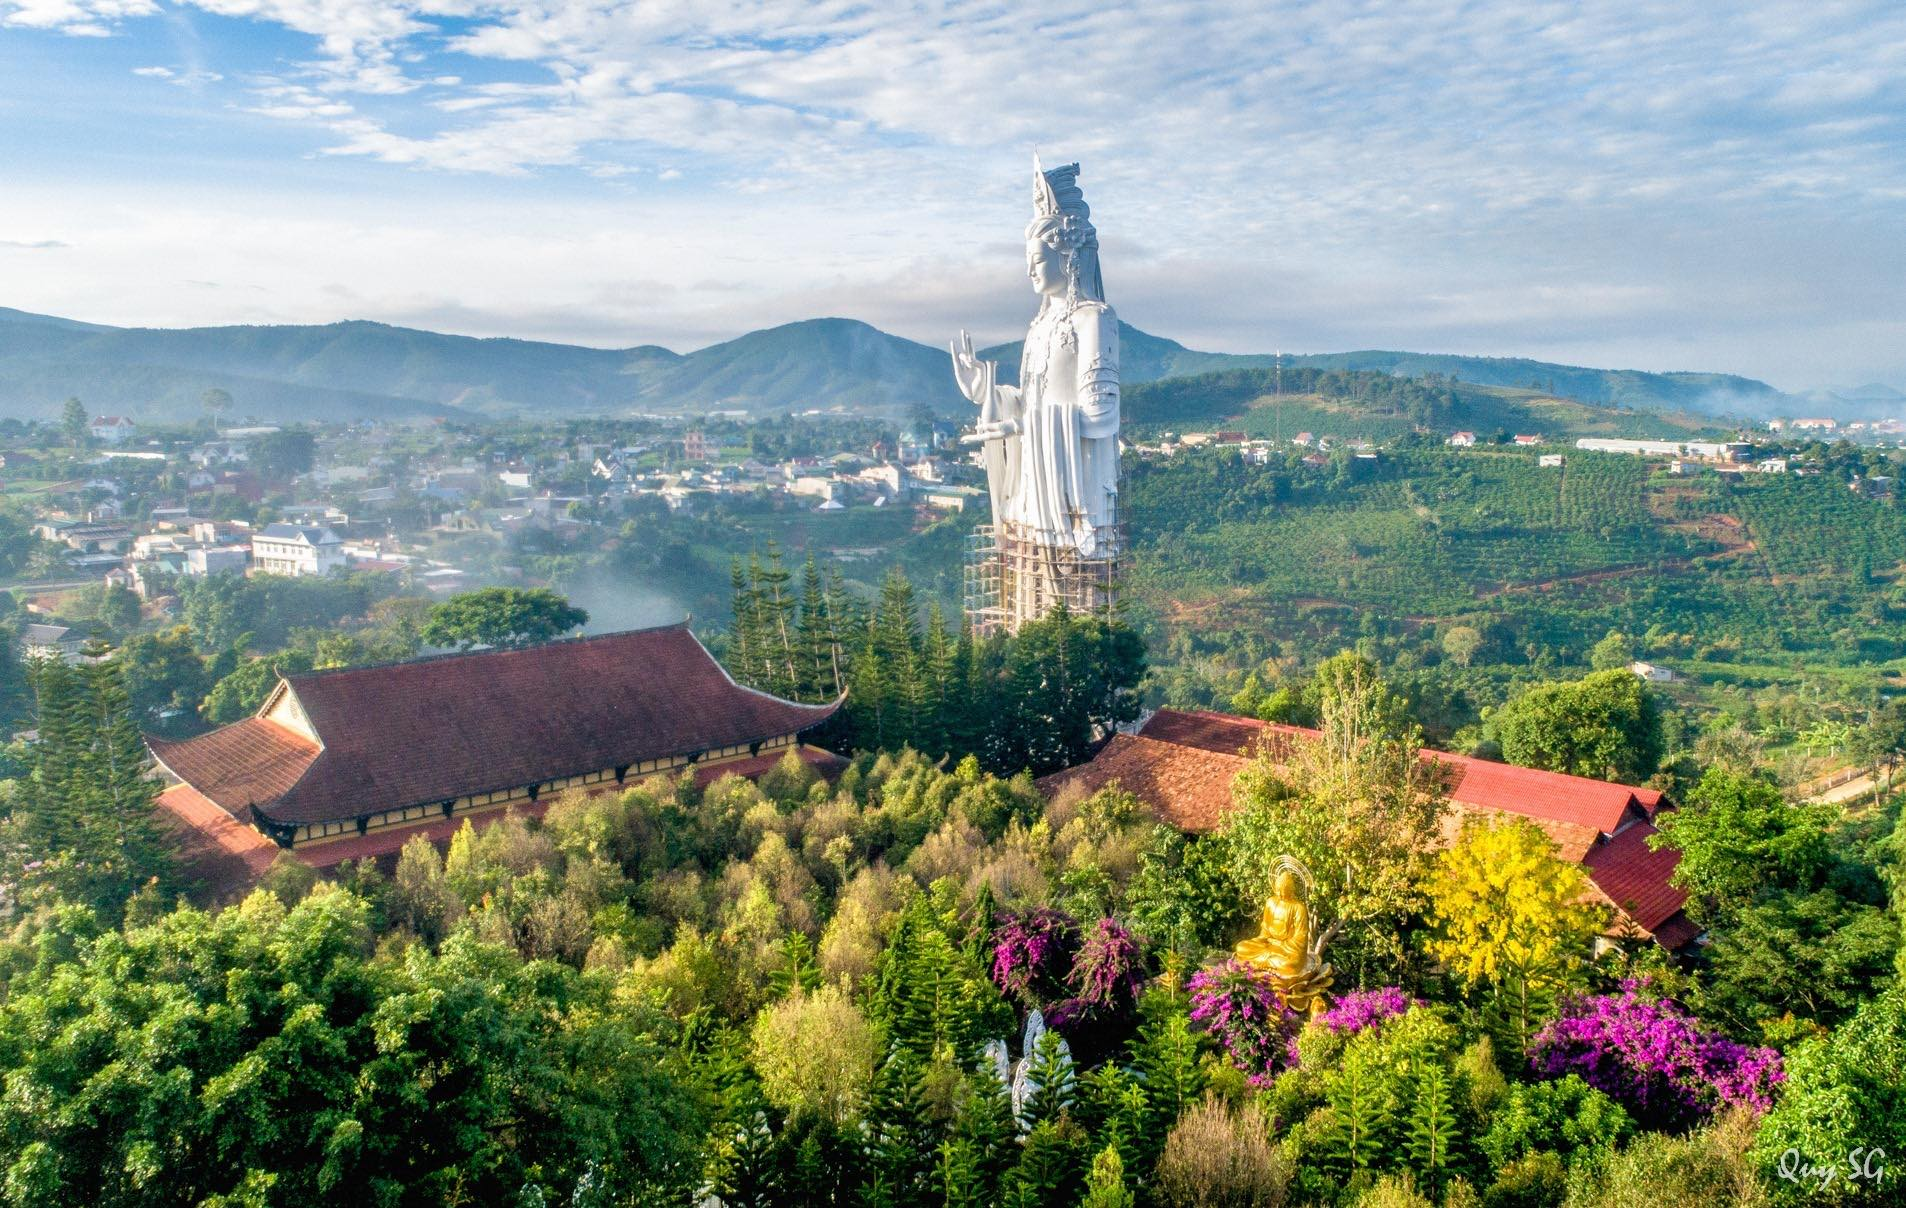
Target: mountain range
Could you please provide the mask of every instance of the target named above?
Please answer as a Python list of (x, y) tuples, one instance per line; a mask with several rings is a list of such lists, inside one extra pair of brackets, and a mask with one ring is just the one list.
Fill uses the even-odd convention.
[[(174, 329), (112, 327), (0, 308), (0, 416), (50, 419), (67, 396), (80, 397), (92, 412), (174, 421), (199, 416), (205, 390), (221, 388), (233, 395), (232, 418), (346, 420), (525, 414), (703, 413), (724, 408), (766, 414), (837, 406), (864, 413), (926, 407), (937, 414), (963, 416), (969, 408), (954, 388), (945, 351), (880, 331), (857, 320), (824, 317), (761, 330), (684, 354), (652, 344), (611, 350), (507, 338), (471, 338), (358, 320), (321, 325), (235, 326)], [(1879, 386), (1818, 399), (1785, 395), (1763, 382), (1733, 375), (1596, 369), (1537, 361), (1374, 350), (1284, 357), (1284, 364), (1418, 376), (1433, 373), (1481, 385), (1529, 387), (1599, 405), (1759, 417), (1830, 405), (1840, 414), (1900, 411), (1901, 398)], [(1201, 352), (1121, 323), (1123, 378), (1131, 383), (1273, 364), (1273, 356)], [(1018, 343), (986, 349), (1007, 382), (1017, 378)]]

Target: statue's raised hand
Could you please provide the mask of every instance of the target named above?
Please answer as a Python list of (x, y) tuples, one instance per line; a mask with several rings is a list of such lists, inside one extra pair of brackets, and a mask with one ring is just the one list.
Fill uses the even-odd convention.
[(990, 375), (986, 364), (977, 358), (969, 334), (962, 330), (958, 340), (949, 344), (956, 382), (963, 395), (975, 404), (984, 405), (988, 400)]

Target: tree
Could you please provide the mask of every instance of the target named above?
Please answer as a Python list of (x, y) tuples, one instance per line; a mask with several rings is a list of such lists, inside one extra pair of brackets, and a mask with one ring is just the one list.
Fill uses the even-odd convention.
[(1681, 853), (1671, 883), (1690, 892), (1689, 915), (1710, 928), (1727, 923), (1767, 889), (1816, 886), (1833, 861), (1829, 808), (1788, 803), (1779, 787), (1762, 778), (1723, 768), (1710, 768), (1678, 809), (1663, 812), (1658, 818), (1659, 835), (1649, 838), (1654, 849), (1671, 848)]
[(1626, 671), (1634, 660), (1633, 643), (1627, 635), (1611, 628), (1603, 638), (1592, 647), (1589, 654), (1589, 662), (1592, 669), (1598, 671), (1620, 670)]
[(1449, 629), (1443, 637), (1442, 648), (1446, 656), (1459, 666), (1468, 667), (1483, 644), (1482, 636), (1474, 627), (1459, 624)]
[(753, 1027), (752, 1061), (768, 1100), (793, 1116), (810, 1115), (838, 1126), (845, 1124), (863, 1112), (874, 1075), (875, 1039), (862, 1013), (837, 988), (829, 985), (812, 994), (796, 993), (762, 1010)]
[(1125, 1182), (1124, 1165), (1116, 1146), (1108, 1145), (1095, 1156), (1087, 1177), (1085, 1195), (1080, 1204), (1080, 1208), (1132, 1208), (1135, 1200)]
[(321, 885), (291, 909), (264, 891), (215, 915), (184, 907), (147, 924), (102, 934), (63, 911), (42, 930), (46, 960), (15, 975), (0, 1011), (0, 1068), (21, 1097), (0, 1105), (0, 1158), (11, 1199), (29, 1204), (322, 1203), (355, 1196), (377, 1203), (668, 1202), (684, 1198), (695, 1175), (700, 1109), (664, 1018), (614, 994), (611, 983), (548, 963), (526, 965), (512, 952), (459, 933), (438, 952), (416, 947), (396, 961), (376, 961), (370, 905), (346, 891)]
[(88, 446), (91, 436), (88, 411), (77, 397), (68, 397), (63, 405), (61, 414), (60, 429), (67, 445), (75, 449), (81, 449)]
[(13, 817), (25, 882), (108, 913), (122, 909), (127, 897), (150, 880), (170, 877), (170, 861), (155, 818), (156, 784), (146, 773), (146, 750), (131, 713), (120, 668), (113, 659), (76, 667), (58, 660), (42, 660), (32, 669), (41, 737), (32, 750), (33, 766), (24, 801)]
[(162, 733), (177, 734), (192, 730), (200, 705), (211, 686), (205, 660), (195, 651), (189, 630), (183, 625), (155, 634), (138, 634), (126, 641), (116, 656), (122, 670), (133, 717), (142, 728)]
[(1587, 878), (1577, 865), (1556, 858), (1554, 843), (1532, 822), (1519, 816), (1467, 824), (1459, 840), (1439, 855), (1427, 886), (1431, 920), (1437, 932), (1429, 942), (1430, 952), (1471, 987), (1489, 983), (1519, 1045), (1525, 1043), (1537, 1019), (1584, 960), (1602, 922), (1597, 912), (1581, 904)]
[(232, 406), (233, 398), (229, 392), (221, 388), (213, 387), (204, 391), (201, 396), (201, 402), (214, 426), (220, 417)]
[(1353, 655), (1327, 665), (1328, 688), (1320, 700), (1321, 735), (1263, 747), (1232, 790), (1240, 806), (1226, 817), (1216, 836), (1244, 898), (1258, 901), (1268, 894), (1277, 857), (1288, 853), (1305, 862), (1315, 877), (1313, 905), (1321, 926), (1341, 928), (1333, 961), (1363, 985), (1397, 980), (1413, 955), (1408, 937), (1424, 905), (1422, 887), (1447, 804), (1446, 788), (1436, 768), (1419, 757), (1419, 734), (1402, 720), (1400, 705), (1369, 664)]
[(524, 589), (504, 587), (490, 587), (457, 595), (433, 608), (420, 634), (431, 645), (468, 649), (479, 646), (514, 648), (547, 642), (580, 628), (589, 619), (586, 611), (571, 606), (565, 598), (546, 588)]
[(1506, 760), (1519, 765), (1620, 782), (1638, 783), (1656, 771), (1664, 748), (1661, 718), (1654, 694), (1635, 676), (1624, 670), (1597, 671), (1580, 680), (1537, 685), (1500, 707), (1491, 720)]
[(311, 431), (301, 428), (285, 428), (259, 437), (250, 444), (248, 451), (249, 464), (266, 481), (286, 480), (309, 471), (314, 463), (315, 437)]
[[(1782, 1201), (1847, 1205), (1897, 1203), (1899, 1172), (1888, 1168), (1906, 1148), (1906, 987), (1897, 982), (1862, 1005), (1856, 1014), (1830, 1034), (1801, 1042), (1788, 1057), (1782, 1096), (1762, 1124), (1752, 1153)], [(1817, 1180), (1790, 1182), (1777, 1177), (1785, 1154), (1796, 1150), (1812, 1164), (1835, 1164), (1840, 1176), (1822, 1188)], [(1849, 1163), (1858, 1170), (1861, 1178), (1847, 1178)], [(1869, 1177), (1884, 1169), (1884, 1181)]]

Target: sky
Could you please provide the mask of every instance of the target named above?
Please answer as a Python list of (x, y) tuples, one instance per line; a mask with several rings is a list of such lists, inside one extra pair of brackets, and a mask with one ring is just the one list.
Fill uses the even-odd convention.
[(1108, 298), (1129, 323), (1204, 350), (1311, 352), (1371, 348), (1531, 357), (1610, 367), (1740, 372), (1788, 389), (1906, 382), (1906, 6), (1897, 2), (1712, 3), (1413, 0), (1142, 3), (660, 0), (502, 5), (460, 0), (0, 0), (0, 305), (106, 323), (160, 326), (371, 319), (461, 333), (689, 349), (777, 323), (837, 314), (937, 344), (964, 327), (986, 342), (1016, 337), (1033, 309), (1022, 256), (1032, 157), (1082, 162), (1081, 182), (1100, 233)]

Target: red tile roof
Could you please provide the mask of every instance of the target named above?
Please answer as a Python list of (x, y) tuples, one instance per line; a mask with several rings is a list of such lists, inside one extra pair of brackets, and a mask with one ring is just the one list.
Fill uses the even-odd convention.
[(294, 823), (348, 820), (369, 813), (501, 790), (657, 758), (694, 754), (799, 732), (828, 719), (839, 705), (799, 705), (739, 685), (732, 680), (686, 627), (678, 625), (502, 650), (287, 677), (279, 691), (291, 693), (321, 741), (316, 755), (280, 739), (289, 732), (257, 717), (178, 744), (150, 740), (156, 756), (176, 774), (234, 813), (254, 804), (276, 821)]
[(1589, 851), (1583, 863), (1591, 878), (1604, 894), (1643, 928), (1653, 933), (1682, 910), (1688, 893), (1668, 883), (1681, 855), (1671, 847), (1651, 851), (1646, 839), (1658, 832), (1652, 824), (1638, 822)]
[(228, 900), (248, 890), (269, 869), (280, 849), (252, 827), (244, 824), (187, 784), (178, 784), (159, 794), (159, 826), (171, 835), (175, 853), (188, 881), (196, 882), (200, 895), (212, 901)]
[[(1452, 842), (1466, 819), (1511, 814), (1529, 818), (1556, 843), (1560, 857), (1584, 866), (1596, 893), (1665, 947), (1678, 948), (1693, 940), (1696, 930), (1681, 911), (1687, 895), (1669, 884), (1679, 853), (1649, 850), (1644, 840), (1656, 831), (1650, 821), (1662, 805), (1660, 792), (1427, 750), (1422, 757), (1442, 765), (1454, 809), (1445, 819), (1441, 841)], [(1038, 785), (1050, 794), (1074, 782), (1090, 793), (1114, 781), (1152, 805), (1162, 819), (1194, 833), (1213, 831), (1233, 804), (1232, 783), (1256, 752), (1268, 744), (1274, 758), (1295, 739), (1317, 735), (1316, 731), (1209, 712), (1159, 710), (1133, 735), (1116, 735), (1091, 762), (1043, 778)]]
[(1232, 804), (1231, 787), (1236, 775), (1250, 762), (1244, 755), (1182, 745), (1142, 735), (1116, 734), (1089, 763), (1041, 778), (1037, 785), (1050, 796), (1073, 782), (1090, 794), (1114, 782), (1155, 807), (1160, 818), (1184, 830), (1200, 833), (1215, 829)]
[[(1651, 818), (1661, 801), (1658, 791), (1495, 762), (1451, 753), (1425, 750), (1422, 756), (1447, 768), (1449, 798), (1460, 805), (1517, 813), (1537, 819), (1590, 827), (1602, 834), (1613, 834), (1629, 816), (1630, 807), (1639, 807), (1639, 816)], [(1298, 737), (1316, 737), (1319, 731), (1212, 712), (1159, 709), (1138, 732), (1143, 736), (1213, 752), (1233, 753), (1252, 747), (1261, 739), (1280, 745)]]
[(250, 803), (273, 800), (292, 787), (318, 757), (319, 748), (305, 737), (262, 717), (251, 717), (189, 740), (171, 741), (148, 737), (147, 742), (156, 759), (170, 772), (233, 813), (242, 813)]

